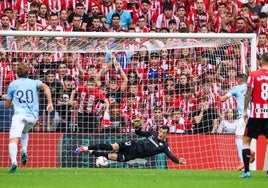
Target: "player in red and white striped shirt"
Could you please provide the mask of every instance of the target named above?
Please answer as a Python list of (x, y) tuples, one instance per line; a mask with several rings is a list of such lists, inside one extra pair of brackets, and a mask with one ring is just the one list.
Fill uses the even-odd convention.
[[(248, 79), (247, 84), (248, 89), (245, 97), (244, 108), (244, 119), (247, 123), (243, 139), (243, 144), (244, 144), (242, 153), (243, 155), (244, 167), (245, 165), (244, 171), (240, 177), (243, 178), (250, 178), (251, 176), (249, 169), (250, 151), (250, 145), (252, 138), (257, 139), (260, 134), (264, 134), (266, 138), (268, 144), (268, 53), (264, 53), (261, 58), (262, 62), (262, 68), (255, 71), (250, 72)], [(248, 116), (247, 110), (249, 106), (250, 102), (250, 115), (248, 119)], [(268, 170), (266, 176), (268, 178)]]

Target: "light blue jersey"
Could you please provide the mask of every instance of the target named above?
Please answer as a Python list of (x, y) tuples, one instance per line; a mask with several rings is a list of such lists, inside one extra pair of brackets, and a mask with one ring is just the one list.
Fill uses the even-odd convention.
[(247, 90), (247, 86), (245, 82), (244, 84), (238, 85), (233, 87), (227, 94), (228, 97), (234, 96), (237, 102), (238, 108), (238, 118), (241, 118), (243, 114), (244, 110), (244, 101)]
[(12, 100), (12, 101), (14, 108), (14, 114), (20, 114), (28, 116), (32, 116), (37, 119), (39, 112), (39, 101), (38, 92), (40, 88), (40, 84), (43, 83), (39, 80), (34, 80), (27, 78), (19, 78), (9, 84), (7, 95), (7, 99)]

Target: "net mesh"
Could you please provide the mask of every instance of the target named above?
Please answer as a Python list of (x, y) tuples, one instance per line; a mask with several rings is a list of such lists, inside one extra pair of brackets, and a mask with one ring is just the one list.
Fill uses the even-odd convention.
[[(150, 33), (147, 37), (107, 37), (69, 36), (65, 35), (53, 36), (2, 36), (2, 47), (0, 47), (1, 68), (0, 85), (3, 99), (9, 83), (17, 78), (15, 70), (17, 65), (21, 63), (27, 63), (30, 68), (30, 78), (43, 80), (51, 89), (55, 111), (49, 115), (45, 110), (46, 102), (44, 93), (40, 92), (40, 106), (39, 121), (31, 131), (28, 152), (30, 160), (26, 167), (95, 167), (95, 157), (85, 154), (74, 156), (73, 151), (77, 146), (101, 143), (112, 143), (130, 139), (138, 139), (134, 132), (133, 120), (141, 119), (143, 123), (142, 128), (146, 131), (153, 130), (158, 131), (161, 126), (168, 125), (171, 133), (167, 140), (173, 154), (178, 157), (185, 157), (188, 165), (179, 166), (171, 162), (163, 153), (147, 159), (139, 159), (124, 163), (110, 161), (108, 167), (145, 168), (175, 168), (198, 169), (233, 169), (240, 163), (235, 144), (235, 134), (221, 124), (228, 119), (227, 112), (238, 108), (234, 97), (223, 103), (219, 102), (219, 97), (225, 94), (229, 89), (237, 84), (237, 75), (248, 72), (251, 66), (250, 61), (251, 53), (250, 40), (238, 38), (172, 38), (150, 37)], [(2, 100), (0, 113), (1, 145), (0, 151), (1, 155), (0, 166), (5, 167), (9, 166), (8, 150), (8, 133), (10, 126), (13, 109), (4, 109), (4, 100)], [(198, 124), (197, 117), (205, 103), (209, 112)]]

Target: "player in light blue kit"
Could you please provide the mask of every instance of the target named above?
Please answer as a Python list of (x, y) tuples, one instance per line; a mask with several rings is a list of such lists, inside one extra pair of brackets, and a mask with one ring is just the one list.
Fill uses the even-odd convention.
[(5, 108), (10, 108), (13, 104), (14, 110), (14, 114), (12, 118), (12, 121), (9, 134), (9, 155), (12, 161), (12, 165), (9, 172), (11, 173), (15, 173), (18, 165), (17, 160), (17, 153), (19, 140), (21, 139), (22, 150), (21, 151), (21, 161), (24, 166), (27, 162), (27, 150), (28, 142), (29, 138), (28, 133), (36, 123), (38, 119), (39, 109), (39, 102), (38, 93), (39, 89), (43, 89), (45, 93), (48, 103), (47, 108), (46, 108), (49, 113), (53, 110), (53, 106), (51, 98), (51, 91), (47, 85), (38, 80), (33, 80), (28, 78), (28, 73), (29, 68), (26, 64), (22, 64), (17, 67), (16, 71), (19, 78), (9, 84), (5, 104)]
[[(238, 83), (239, 84), (233, 87), (232, 87), (230, 91), (220, 98), (221, 102), (225, 102), (228, 98), (234, 96), (236, 100), (238, 108), (237, 107), (238, 113), (238, 123), (236, 126), (235, 135), (236, 133), (236, 144), (239, 158), (241, 163), (240, 164), (237, 169), (238, 170), (242, 170), (244, 167), (243, 159), (242, 155), (243, 143), (243, 137), (245, 129), (246, 124), (243, 118), (244, 108), (244, 101), (247, 89), (247, 83), (246, 85), (247, 79), (247, 75), (245, 74), (241, 74), (237, 76)], [(255, 153), (253, 152), (251, 152), (251, 160), (250, 158), (251, 164), (255, 159)]]

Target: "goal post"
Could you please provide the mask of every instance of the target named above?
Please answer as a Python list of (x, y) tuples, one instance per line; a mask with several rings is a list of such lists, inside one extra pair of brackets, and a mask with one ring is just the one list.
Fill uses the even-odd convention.
[[(109, 161), (108, 168), (130, 168), (213, 169), (230, 170), (235, 169), (240, 162), (236, 148), (234, 133), (227, 132), (226, 127), (220, 125), (223, 120), (227, 119), (227, 112), (237, 108), (235, 100), (231, 99), (225, 103), (219, 103), (219, 97), (230, 88), (236, 84), (237, 75), (257, 69), (258, 65), (256, 54), (257, 39), (255, 34), (177, 33), (87, 32), (64, 32), (0, 31), (1, 44), (0, 48), (1, 62), (6, 62), (6, 67), (0, 65), (2, 72), (0, 76), (1, 96), (6, 95), (6, 88), (15, 75), (15, 67), (20, 63), (29, 63), (30, 78), (40, 79), (51, 87), (55, 109), (55, 113), (47, 114), (44, 109), (45, 101), (44, 94), (40, 93), (40, 111), (38, 123), (30, 133), (28, 152), (29, 162), (26, 167), (95, 167), (95, 158), (89, 154), (75, 156), (73, 151), (77, 146), (104, 143), (111, 143), (131, 139), (142, 139), (134, 134), (133, 119), (141, 119), (143, 123), (142, 127), (144, 131), (153, 130), (158, 131), (163, 124), (169, 126), (171, 132), (167, 140), (173, 154), (178, 157), (184, 157), (187, 161), (187, 165), (179, 166), (171, 162), (163, 153), (150, 158), (138, 159), (124, 163)], [(13, 111), (3, 109), (3, 99), (0, 103), (0, 156), (0, 167), (8, 167), (10, 163), (8, 152), (8, 132)], [(200, 105), (203, 100), (207, 101), (212, 110), (202, 128), (197, 123), (195, 117), (200, 109)], [(94, 95), (86, 88), (93, 82), (96, 88)], [(56, 80), (49, 80), (49, 76), (54, 76)], [(73, 90), (77, 91), (75, 95), (70, 95)], [(106, 105), (106, 100), (110, 104), (108, 109)], [(20, 157), (18, 151), (18, 162)]]

